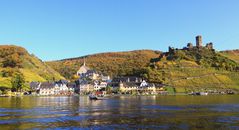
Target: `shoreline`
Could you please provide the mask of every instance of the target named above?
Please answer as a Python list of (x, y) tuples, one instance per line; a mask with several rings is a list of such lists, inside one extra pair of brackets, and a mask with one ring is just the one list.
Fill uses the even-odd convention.
[[(104, 97), (114, 97), (121, 96), (136, 97), (151, 96), (215, 96), (222, 95), (220, 96), (229, 95), (239, 95), (239, 94), (216, 94), (200, 95), (195, 95), (184, 93), (176, 93), (174, 94), (153, 94), (143, 95), (127, 94), (117, 94), (107, 95)], [(4, 95), (0, 95), (0, 99), (2, 97), (80, 97), (87, 96), (89, 95), (84, 95), (76, 94), (74, 95), (28, 95), (14, 96)]]

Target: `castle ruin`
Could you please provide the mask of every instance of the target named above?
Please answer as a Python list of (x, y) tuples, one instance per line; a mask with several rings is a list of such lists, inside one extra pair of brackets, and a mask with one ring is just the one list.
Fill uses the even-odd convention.
[[(203, 36), (200, 35), (196, 36), (196, 46), (193, 46), (193, 42), (192, 44), (191, 42), (187, 44), (187, 46), (180, 50), (191, 50), (195, 48), (202, 49), (200, 48), (205, 48), (210, 50), (214, 50), (213, 45), (213, 43), (211, 42), (207, 43), (206, 46), (203, 46), (202, 37)], [(173, 53), (176, 52), (174, 51), (179, 49), (176, 49), (172, 48), (174, 47), (169, 47), (168, 53), (169, 51), (169, 53)]]
[(206, 48), (212, 50), (213, 48), (213, 43), (211, 42), (206, 44)]
[(193, 44), (192, 43), (188, 43), (187, 46), (188, 49), (192, 49), (193, 48)]

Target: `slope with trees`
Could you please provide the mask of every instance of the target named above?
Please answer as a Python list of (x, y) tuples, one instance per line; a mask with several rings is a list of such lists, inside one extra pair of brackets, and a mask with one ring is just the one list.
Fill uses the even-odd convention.
[(111, 76), (112, 77), (116, 76), (135, 75), (139, 75), (141, 74), (141, 70), (148, 66), (150, 62), (150, 59), (155, 58), (156, 58), (162, 53), (158, 51), (148, 50), (135, 50), (137, 51), (121, 52), (117, 52), (105, 53), (90, 55), (82, 57), (75, 58), (69, 59), (63, 59), (65, 60), (47, 62), (48, 66), (49, 65), (57, 71), (68, 79), (72, 79), (72, 77), (77, 71), (83, 63), (85, 58), (86, 64), (86, 65), (95, 70), (104, 73), (102, 74), (107, 74)]
[(32, 54), (31, 56), (24, 48), (20, 47), (11, 45), (1, 45), (0, 48), (0, 87), (1, 89), (6, 88), (10, 88), (15, 87), (13, 80), (17, 78), (22, 80), (23, 79), (28, 83), (32, 81), (44, 81), (56, 79), (65, 79), (61, 75), (39, 59), (35, 56)]

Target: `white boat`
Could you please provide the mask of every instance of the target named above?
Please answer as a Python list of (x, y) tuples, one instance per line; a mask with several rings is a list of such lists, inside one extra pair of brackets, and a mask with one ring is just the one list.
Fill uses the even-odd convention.
[(208, 95), (208, 92), (200, 92), (200, 95)]
[(203, 96), (208, 95), (208, 92), (191, 92), (193, 93), (189, 93), (189, 95), (202, 95)]

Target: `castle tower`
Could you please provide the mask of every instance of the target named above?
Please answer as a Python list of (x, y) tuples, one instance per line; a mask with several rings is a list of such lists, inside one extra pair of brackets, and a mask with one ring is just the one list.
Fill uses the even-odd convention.
[(196, 45), (198, 48), (202, 47), (202, 36), (198, 35), (200, 36), (196, 36)]
[(206, 44), (206, 48), (212, 50), (213, 48), (213, 43), (211, 42)]
[(188, 43), (187, 46), (188, 49), (192, 49), (193, 48), (193, 44), (192, 43)]

